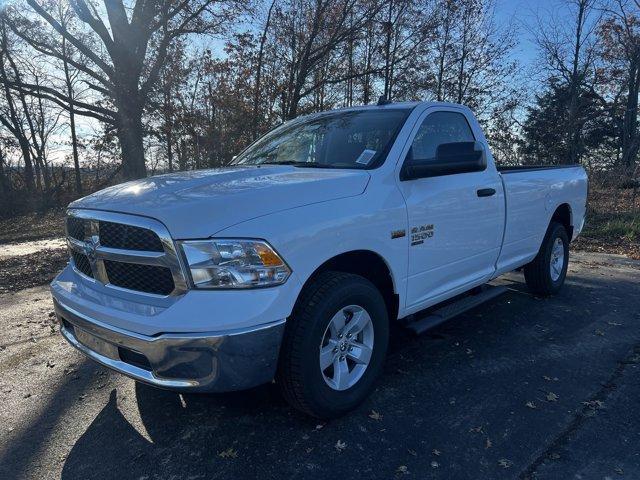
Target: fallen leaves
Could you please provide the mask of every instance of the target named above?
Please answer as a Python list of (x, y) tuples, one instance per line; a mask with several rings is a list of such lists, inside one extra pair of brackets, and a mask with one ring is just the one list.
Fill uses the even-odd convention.
[(338, 440), (334, 446), (337, 451), (340, 452), (344, 451), (347, 447), (347, 444), (344, 442), (340, 440)]
[(0, 259), (0, 292), (15, 292), (22, 289), (44, 284), (48, 283), (52, 280), (56, 273), (63, 269), (68, 262), (69, 255), (66, 248), (58, 248), (56, 249), (45, 249), (35, 253)]
[(534, 402), (530, 401), (529, 401), (525, 403), (525, 406), (531, 409), (537, 409), (537, 407)]
[(560, 398), (554, 392), (548, 392), (546, 396), (547, 401), (551, 402), (555, 402)]
[(511, 467), (513, 464), (513, 462), (505, 458), (503, 458), (498, 461), (498, 465), (501, 467), (506, 469)]
[(231, 447), (218, 453), (218, 457), (228, 459), (231, 458), (237, 458), (238, 454), (237, 450), (235, 450), (235, 449)]
[(383, 417), (384, 416), (375, 410), (372, 410), (370, 414), (369, 413), (369, 418), (374, 419), (372, 420), (380, 421)]
[(583, 401), (582, 404), (593, 410), (597, 410), (602, 408), (604, 406), (604, 402), (600, 400), (591, 400), (589, 401)]

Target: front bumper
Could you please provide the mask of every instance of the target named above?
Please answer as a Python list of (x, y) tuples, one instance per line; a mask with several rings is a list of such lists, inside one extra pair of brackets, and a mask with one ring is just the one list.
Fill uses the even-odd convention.
[(88, 317), (69, 306), (62, 305), (54, 296), (54, 308), (61, 327), (61, 333), (70, 344), (95, 361), (137, 380), (157, 387), (181, 391), (220, 392), (246, 389), (269, 381), (274, 377), (280, 344), (284, 330), (285, 320), (226, 333), (166, 333), (153, 336), (148, 336), (124, 330)]

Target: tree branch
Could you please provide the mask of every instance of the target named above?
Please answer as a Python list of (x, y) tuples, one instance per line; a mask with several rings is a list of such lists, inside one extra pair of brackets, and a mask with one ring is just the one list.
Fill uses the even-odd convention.
[(113, 74), (113, 69), (88, 47), (72, 34), (57, 21), (35, 0), (26, 0), (27, 2), (36, 12), (40, 16), (71, 43), (83, 54), (92, 61), (111, 78)]

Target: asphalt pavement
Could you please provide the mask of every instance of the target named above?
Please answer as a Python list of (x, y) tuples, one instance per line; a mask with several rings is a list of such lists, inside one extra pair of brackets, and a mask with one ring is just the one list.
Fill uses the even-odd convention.
[(359, 409), (341, 419), (324, 423), (305, 416), (288, 407), (272, 383), (246, 392), (211, 395), (180, 395), (141, 385), (86, 360), (63, 341), (51, 317), (52, 307), (46, 286), (0, 294), (0, 478), (127, 479), (250, 479), (255, 478), (366, 479), (638, 479), (640, 474), (640, 262), (613, 255), (580, 253), (573, 255), (567, 283), (558, 297), (538, 298), (528, 293), (520, 273), (513, 273), (498, 282), (509, 287), (509, 292), (416, 338), (400, 328), (393, 332), (389, 358), (375, 392)]

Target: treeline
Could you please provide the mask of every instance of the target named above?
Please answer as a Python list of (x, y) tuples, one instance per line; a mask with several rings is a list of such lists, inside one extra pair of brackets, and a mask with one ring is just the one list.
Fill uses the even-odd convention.
[[(638, 175), (638, 91), (640, 87), (640, 5), (638, 0), (558, 0), (555, 11), (539, 12), (537, 26), (499, 23), (494, 0), (134, 0), (25, 0), (6, 4), (0, 14), (0, 215), (58, 204), (111, 183), (159, 172), (222, 166), (256, 137), (286, 120), (315, 111), (376, 102), (381, 95), (393, 101), (425, 99), (463, 103), (471, 107), (483, 123), (496, 158), (502, 163), (582, 163), (595, 173), (617, 179), (616, 183), (634, 185)], [(524, 36), (535, 39), (539, 57), (533, 68), (525, 68), (514, 59)]]

